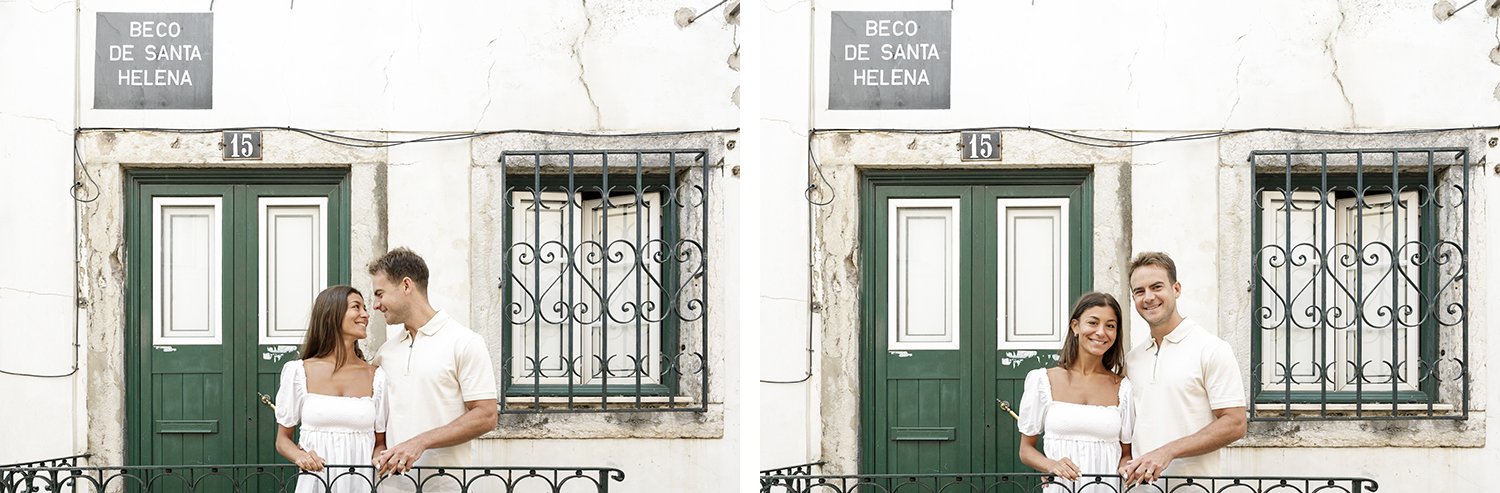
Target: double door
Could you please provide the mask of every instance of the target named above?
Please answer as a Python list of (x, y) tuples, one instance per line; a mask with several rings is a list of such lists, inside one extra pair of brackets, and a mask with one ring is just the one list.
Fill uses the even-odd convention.
[(270, 408), (259, 402), (259, 393), (275, 397), (281, 365), (297, 357), (314, 296), (328, 285), (349, 282), (349, 193), (345, 170), (232, 171), (228, 170), (146, 170), (126, 174), (127, 302), (126, 398), (127, 462), (132, 465), (249, 464), (283, 462), (274, 451), (275, 420)]
[(1091, 242), (1087, 174), (1051, 171), (1031, 173), (908, 176), (880, 175), (868, 176), (863, 198), (864, 294), (862, 329), (862, 473), (934, 474), (1025, 471), (1016, 454), (1019, 442), (1015, 419), (1000, 407), (1001, 400), (1017, 411), (1026, 372), (1054, 364), (1066, 330), (1070, 305), (1089, 285)]

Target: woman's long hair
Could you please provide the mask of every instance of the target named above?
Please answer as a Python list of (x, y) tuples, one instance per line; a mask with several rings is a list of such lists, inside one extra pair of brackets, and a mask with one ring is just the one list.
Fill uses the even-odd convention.
[(1073, 331), (1071, 326), (1073, 321), (1079, 321), (1084, 311), (1094, 307), (1105, 306), (1113, 310), (1117, 323), (1116, 339), (1103, 356), (1102, 363), (1106, 369), (1116, 374), (1121, 374), (1122, 347), (1123, 331), (1118, 327), (1123, 324), (1121, 305), (1111, 294), (1096, 291), (1084, 294), (1077, 300), (1069, 318), (1069, 325), (1060, 356), (1059, 366), (1065, 369), (1071, 369), (1078, 360), (1078, 354), (1081, 349), (1078, 334)]
[[(305, 338), (301, 351), (302, 360), (333, 355), (335, 363), (335, 372), (344, 364), (348, 356), (342, 340), (342, 322), (348, 310), (348, 298), (350, 294), (363, 294), (354, 287), (347, 285), (336, 285), (325, 289), (316, 296), (312, 306)], [(364, 360), (363, 352), (356, 343), (354, 347), (354, 356)]]

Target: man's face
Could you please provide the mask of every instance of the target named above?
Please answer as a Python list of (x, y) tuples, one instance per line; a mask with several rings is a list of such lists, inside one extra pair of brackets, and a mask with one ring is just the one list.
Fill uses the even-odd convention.
[(372, 275), (373, 299), (373, 308), (383, 313), (387, 324), (392, 325), (405, 323), (409, 298), (411, 282), (405, 282), (405, 277), (400, 281), (393, 281), (385, 272), (381, 271)]
[(1136, 269), (1130, 276), (1133, 304), (1138, 314), (1151, 326), (1157, 326), (1169, 321), (1176, 312), (1176, 300), (1180, 295), (1181, 285), (1171, 281), (1165, 268), (1153, 265), (1147, 265)]

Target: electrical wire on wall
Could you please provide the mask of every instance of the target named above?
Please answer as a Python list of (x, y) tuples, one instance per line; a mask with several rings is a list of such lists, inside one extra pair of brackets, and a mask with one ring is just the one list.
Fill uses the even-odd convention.
[(1068, 142), (1085, 146), (1105, 148), (1129, 148), (1152, 144), (1212, 139), (1243, 134), (1267, 132), (1279, 132), (1297, 134), (1333, 136), (1373, 136), (1418, 135), (1447, 132), (1491, 130), (1500, 130), (1500, 125), (1484, 126), (1432, 128), (1361, 132), (1357, 131), (1306, 129), (1275, 127), (1262, 127), (1246, 129), (1199, 132), (1163, 138), (1139, 140), (1129, 139), (1118, 139), (1086, 135), (1077, 132), (1026, 126), (1005, 126), (929, 129), (863, 128), (821, 128), (810, 131), (814, 135), (825, 133), (893, 133), (915, 135), (944, 134), (968, 131), (1029, 131), (1043, 134)]
[(809, 162), (814, 166), (818, 178), (826, 187), (827, 198), (822, 200), (814, 198), (814, 193), (818, 191), (821, 196), (823, 188), (816, 182), (810, 182), (804, 191), (804, 199), (809, 203), (807, 222), (807, 259), (808, 257), (806, 295), (809, 305), (806, 314), (807, 337), (806, 342), (807, 363), (803, 378), (796, 380), (773, 380), (761, 379), (760, 383), (775, 384), (796, 384), (806, 382), (814, 376), (814, 358), (815, 352), (813, 315), (817, 311), (816, 304), (812, 301), (814, 286), (814, 275), (815, 271), (813, 235), (813, 223), (816, 217), (817, 208), (832, 204), (837, 197), (837, 193), (828, 181), (814, 155), (812, 134), (809, 134), (807, 141), (807, 150)]
[(739, 132), (739, 128), (610, 133), (606, 132), (585, 132), (515, 129), (475, 132), (457, 132), (404, 140), (374, 139), (342, 135), (331, 132), (286, 126), (249, 126), (243, 127), (199, 128), (161, 128), (85, 127), (77, 129), (79, 133), (107, 132), (145, 132), (191, 134), (209, 134), (230, 131), (286, 131), (296, 133), (336, 145), (359, 148), (384, 148), (410, 144), (467, 140), (487, 136), (511, 134), (528, 134), (571, 137), (654, 137)]
[[(70, 372), (55, 374), (42, 374), (0, 369), (0, 374), (15, 376), (37, 378), (65, 378), (76, 374), (80, 368), (80, 356), (81, 348), (79, 331), (80, 327), (79, 312), (84, 302), (80, 292), (78, 278), (82, 270), (81, 259), (78, 246), (78, 237), (80, 210), (80, 204), (96, 201), (99, 196), (98, 185), (83, 165), (78, 147), (78, 133), (75, 131), (73, 141), (73, 160), (76, 172), (87, 178), (89, 185), (85, 186), (82, 178), (75, 177), (75, 181), (69, 188), (68, 192), (73, 200), (73, 242), (75, 271), (73, 277), (72, 329), (73, 333), (73, 354)], [(92, 194), (83, 193), (89, 189), (93, 190)]]

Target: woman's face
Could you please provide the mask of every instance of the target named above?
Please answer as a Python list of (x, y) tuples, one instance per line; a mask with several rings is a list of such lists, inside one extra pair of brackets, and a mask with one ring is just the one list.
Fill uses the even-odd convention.
[(365, 307), (363, 297), (358, 293), (350, 293), (347, 300), (347, 305), (342, 324), (342, 333), (346, 338), (363, 339), (367, 337), (367, 327), (369, 315)]
[(1095, 306), (1085, 310), (1079, 318), (1071, 321), (1071, 328), (1078, 337), (1080, 350), (1096, 356), (1101, 357), (1112, 347), (1116, 340), (1119, 321), (1110, 307), (1106, 306)]

